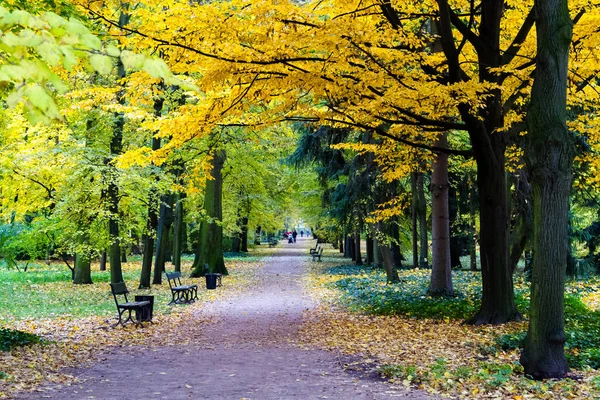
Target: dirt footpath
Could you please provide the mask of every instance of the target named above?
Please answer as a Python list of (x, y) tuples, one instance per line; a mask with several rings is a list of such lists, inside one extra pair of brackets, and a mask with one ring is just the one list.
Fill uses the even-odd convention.
[(422, 393), (393, 387), (377, 379), (346, 371), (338, 355), (323, 351), (301, 349), (290, 342), (301, 325), (303, 312), (316, 306), (302, 290), (300, 282), (308, 264), (308, 249), (314, 242), (299, 238), (296, 244), (281, 243), (274, 251), (274, 256), (267, 259), (260, 274), (261, 283), (235, 298), (207, 304), (199, 317), (209, 317), (213, 322), (208, 325), (199, 325), (202, 335), (201, 345), (188, 345), (151, 348), (132, 348), (115, 350), (102, 360), (88, 368), (72, 371), (80, 379), (78, 384), (57, 389), (49, 387), (40, 392), (23, 395), (22, 399), (267, 399), (375, 399), (392, 398), (423, 399), (430, 398)]

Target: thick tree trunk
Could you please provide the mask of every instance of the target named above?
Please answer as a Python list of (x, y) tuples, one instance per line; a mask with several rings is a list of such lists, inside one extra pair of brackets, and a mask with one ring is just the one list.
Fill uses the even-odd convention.
[(419, 258), (418, 245), (419, 245), (418, 241), (417, 212), (418, 201), (417, 182), (417, 176), (414, 171), (411, 175), (411, 184), (412, 196), (411, 209), (412, 231), (412, 252), (413, 268), (418, 268), (419, 264), (418, 262)]
[(183, 201), (182, 201), (186, 194), (177, 193), (175, 197), (176, 201), (174, 221), (173, 240), (173, 265), (175, 271), (181, 271), (181, 256), (183, 249), (182, 240), (183, 242), (184, 212)]
[(170, 194), (161, 196), (161, 203), (159, 213), (155, 258), (153, 278), (153, 284), (162, 284), (162, 274), (165, 270), (165, 264), (169, 248), (169, 234), (173, 225), (174, 215), (173, 211), (174, 195)]
[(92, 284), (93, 282), (91, 276), (91, 265), (90, 258), (84, 252), (80, 252), (76, 254), (75, 259), (73, 282), (75, 284)]
[[(512, 276), (508, 263), (509, 212), (506, 197), (504, 162), (504, 152), (501, 148), (499, 152), (495, 154), (496, 159), (490, 159), (486, 162), (482, 161), (478, 162), (478, 182), (480, 198), (480, 254), (482, 277), (482, 301), (480, 309), (475, 316), (467, 322), (475, 324), (501, 324), (515, 320), (520, 320), (520, 315), (516, 308)], [(493, 136), (489, 139), (493, 142), (500, 139)]]
[(569, 196), (572, 182), (572, 166), (575, 153), (573, 138), (566, 125), (566, 99), (569, 49), (572, 32), (572, 25), (566, 0), (536, 0), (537, 61), (527, 119), (528, 129), (528, 145), (524, 151), (531, 174), (534, 204), (534, 253), (531, 290), (530, 320), (521, 360), (525, 373), (539, 379), (563, 377), (569, 370), (564, 353), (565, 334), (564, 329), (564, 306), (565, 274), (568, 251)]
[(428, 241), (427, 218), (427, 208), (424, 190), (424, 177), (423, 173), (417, 173), (417, 178), (416, 182), (418, 201), (417, 211), (419, 223), (420, 241), (420, 253), (419, 264), (420, 268), (428, 268)]
[(222, 171), (225, 161), (226, 155), (224, 150), (214, 150), (213, 163), (211, 174), (212, 179), (207, 179), (205, 193), (204, 207), (206, 214), (210, 221), (203, 222), (201, 226), (199, 242), (200, 246), (198, 257), (194, 261), (192, 276), (196, 277), (204, 275), (204, 265), (208, 264), (210, 273), (218, 273), (227, 274), (228, 272), (225, 266), (224, 259), (222, 237), (222, 227), (220, 224), (222, 220), (222, 183), (223, 185)]
[(380, 248), (384, 267), (386, 271), (386, 278), (388, 283), (396, 283), (400, 282), (398, 272), (393, 260), (391, 248), (386, 245), (380, 245)]
[[(432, 271), (429, 289), (429, 293), (433, 295), (449, 295), (453, 293), (451, 266), (449, 216), (449, 211), (448, 194), (449, 190), (448, 171), (448, 155), (445, 153), (438, 153), (435, 157), (433, 164), (433, 171), (431, 180), (432, 200)], [(437, 146), (443, 148), (447, 148), (447, 138), (445, 134), (437, 140)]]

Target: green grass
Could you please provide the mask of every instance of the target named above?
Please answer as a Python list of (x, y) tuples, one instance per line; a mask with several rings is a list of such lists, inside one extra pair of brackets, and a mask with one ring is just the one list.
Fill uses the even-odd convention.
[[(388, 286), (384, 272), (366, 267), (340, 266), (326, 270), (326, 273), (339, 276), (331, 285), (341, 292), (340, 302), (351, 310), (381, 315), (402, 315), (414, 318), (449, 319), (464, 320), (473, 315), (479, 307), (481, 294), (481, 286), (480, 273), (468, 271), (453, 271), (453, 281), (456, 294), (452, 297), (432, 297), (427, 295), (430, 270), (407, 270), (399, 271), (402, 282)], [(565, 347), (570, 366), (577, 368), (588, 367), (600, 370), (600, 312), (589, 308), (581, 299), (599, 292), (600, 280), (597, 276), (584, 281), (568, 281), (565, 299), (565, 314), (567, 341)], [(501, 350), (517, 349), (521, 344), (526, 332), (517, 332), (498, 336), (495, 345), (480, 350), (487, 354), (496, 353)], [(529, 292), (529, 284), (518, 275), (515, 279), (515, 295), (518, 308), (526, 317), (528, 312)]]
[[(47, 265), (43, 264), (36, 264), (30, 266), (27, 272), (19, 272), (12, 270), (0, 269), (0, 319), (50, 318), (60, 316), (69, 316), (75, 318), (90, 316), (111, 316), (115, 314), (115, 304), (109, 287), (110, 275), (108, 271), (96, 271), (92, 272), (93, 285), (73, 285), (71, 281), (71, 273), (66, 266), (58, 264)], [(139, 268), (123, 268), (123, 275), (133, 298), (137, 294), (151, 294), (157, 296), (155, 300), (155, 310), (162, 312), (168, 312), (166, 305), (171, 299), (166, 280), (162, 286), (155, 285), (151, 290), (137, 290), (139, 279)]]
[[(97, 265), (93, 266), (92, 285), (73, 285), (71, 281), (71, 271), (62, 263), (47, 264), (38, 262), (30, 262), (26, 272), (8, 268), (0, 262), (0, 324), (2, 320), (37, 318), (51, 318), (61, 316), (76, 318), (91, 316), (112, 316), (116, 314), (114, 301), (109, 287), (110, 275), (109, 271), (97, 271)], [(170, 313), (171, 307), (167, 305), (171, 298), (166, 280), (160, 285), (153, 285), (152, 290), (137, 290), (140, 273), (141, 256), (129, 256), (128, 263), (123, 265), (123, 274), (132, 298), (137, 294), (155, 295), (155, 314)], [(237, 261), (252, 262), (262, 258), (258, 256), (249, 256), (239, 253), (227, 253), (226, 261)], [(186, 254), (181, 260), (191, 262), (195, 256)], [(205, 284), (201, 277), (193, 281), (199, 285)], [(191, 283), (192, 279), (185, 276), (184, 281)]]
[[(405, 270), (399, 271), (401, 282), (397, 284), (386, 284), (386, 277), (383, 271), (369, 268), (352, 266), (340, 266), (327, 270), (327, 273), (343, 277), (332, 284), (343, 293), (343, 302), (351, 309), (371, 314), (386, 315), (404, 315), (419, 318), (444, 319), (467, 319), (476, 312), (480, 304), (481, 293), (480, 276), (479, 272), (463, 271), (455, 272), (453, 276), (455, 295), (451, 297), (431, 297), (427, 293), (430, 276), (430, 270)], [(529, 288), (516, 286), (517, 302), (520, 309), (525, 308)]]

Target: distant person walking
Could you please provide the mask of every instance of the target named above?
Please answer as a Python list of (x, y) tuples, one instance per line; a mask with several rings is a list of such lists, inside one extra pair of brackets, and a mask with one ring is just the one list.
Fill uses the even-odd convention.
[(302, 229), (300, 232), (300, 236), (303, 237), (304, 233), (304, 232)]
[(297, 233), (298, 232), (294, 229), (292, 233), (293, 241), (295, 243), (296, 243)]

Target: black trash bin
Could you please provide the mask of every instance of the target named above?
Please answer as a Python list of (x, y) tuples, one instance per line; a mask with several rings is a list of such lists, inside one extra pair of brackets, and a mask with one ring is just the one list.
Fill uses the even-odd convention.
[(139, 295), (135, 297), (135, 301), (149, 301), (148, 305), (140, 310), (141, 311), (136, 310), (136, 319), (143, 322), (146, 321), (152, 321), (153, 312), (154, 296), (152, 295)]
[(216, 289), (217, 285), (217, 281), (220, 274), (214, 273), (207, 273), (206, 275), (205, 273), (206, 281), (206, 288), (209, 289)]

